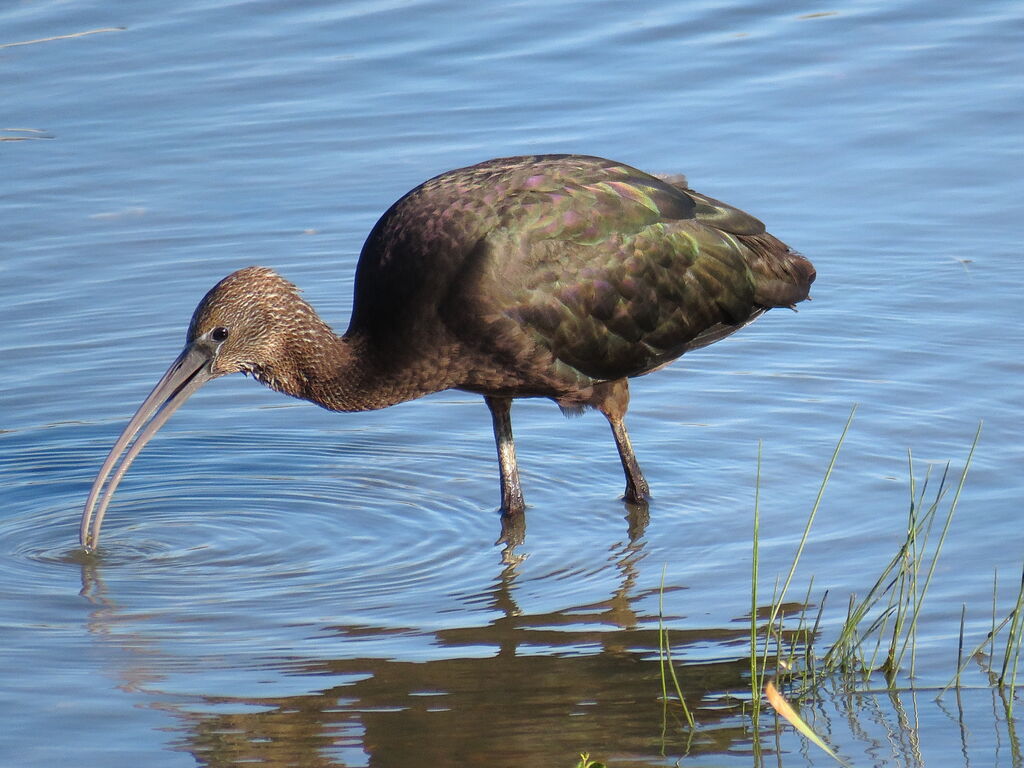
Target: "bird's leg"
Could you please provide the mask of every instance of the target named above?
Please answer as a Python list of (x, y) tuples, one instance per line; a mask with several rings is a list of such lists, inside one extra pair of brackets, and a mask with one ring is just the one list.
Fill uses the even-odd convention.
[(619, 417), (608, 416), (626, 479), (625, 501), (635, 504), (646, 504), (650, 499), (650, 491), (649, 486), (640, 468), (632, 448), (630, 439), (623, 418)]
[(602, 384), (595, 394), (595, 405), (607, 418), (611, 427), (626, 479), (625, 500), (633, 504), (647, 504), (650, 498), (650, 489), (635, 456), (624, 420), (629, 402), (628, 384), (625, 378)]
[(499, 462), (501, 489), (501, 510), (504, 517), (521, 516), (525, 509), (524, 501), (519, 478), (510, 414), (512, 398), (485, 396), (485, 400), (491, 412)]

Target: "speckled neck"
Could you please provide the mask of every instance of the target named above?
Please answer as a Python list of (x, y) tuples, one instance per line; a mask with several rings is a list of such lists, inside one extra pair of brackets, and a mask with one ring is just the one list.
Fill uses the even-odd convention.
[(276, 362), (251, 372), (257, 379), (274, 390), (312, 402), (332, 411), (353, 412), (379, 409), (419, 397), (445, 387), (419, 381), (412, 370), (386, 365), (375, 352), (372, 342), (361, 335), (338, 336), (317, 317), (315, 322), (291, 334), (282, 356)]

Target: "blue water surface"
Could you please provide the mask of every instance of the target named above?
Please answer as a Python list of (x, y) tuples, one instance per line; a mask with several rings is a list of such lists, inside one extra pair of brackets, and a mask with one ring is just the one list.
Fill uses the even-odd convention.
[[(1019, 312), (1024, 280), (1020, 202), (1024, 197), (1024, 14), (1016, 2), (676, 2), (254, 2), (32, 0), (0, 8), (0, 490), (0, 750), (4, 764), (109, 766), (406, 766), (573, 766), (581, 750), (613, 765), (750, 765), (759, 740), (728, 698), (747, 684), (751, 538), (759, 446), (760, 606), (787, 572), (843, 425), (858, 406), (787, 598), (825, 604), (821, 643), (834, 639), (851, 593), (865, 594), (905, 538), (911, 483), (935, 485), (951, 461), (944, 517), (980, 422), (982, 433), (919, 621), (915, 669), (899, 697), (820, 702), (814, 716), (838, 751), (859, 765), (1015, 764), (1014, 729), (976, 665), (958, 710), (932, 701), (955, 670), (961, 606), (970, 648), (991, 628), (993, 571), (999, 571), (998, 615), (1010, 611), (1020, 573), (1024, 349)], [(266, 264), (286, 276), (339, 332), (347, 325), (357, 252), (377, 217), (410, 187), (442, 171), (498, 156), (552, 152), (599, 154), (654, 172), (685, 172), (694, 188), (748, 210), (815, 262), (819, 280), (798, 314), (774, 310), (748, 329), (632, 384), (631, 435), (655, 495), (647, 528), (621, 504), (621, 469), (603, 418), (564, 419), (549, 401), (518, 401), (513, 411), (529, 519), (525, 544), (510, 552), (497, 545), (497, 467), (488, 414), (479, 397), (452, 391), (377, 412), (337, 416), (234, 377), (211, 384), (183, 408), (134, 464), (111, 507), (98, 555), (78, 551), (77, 520), (94, 475), (124, 423), (180, 349), (193, 306), (218, 279), (240, 266)], [(663, 720), (657, 658), (659, 611), (670, 631), (685, 696), (697, 710), (697, 734)], [(786, 729), (762, 741), (789, 765), (829, 764)]]

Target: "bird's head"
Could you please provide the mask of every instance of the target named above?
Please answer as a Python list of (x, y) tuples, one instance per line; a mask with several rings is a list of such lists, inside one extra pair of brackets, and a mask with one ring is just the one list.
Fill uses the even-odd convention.
[(297, 287), (266, 267), (248, 267), (230, 274), (215, 285), (200, 302), (193, 314), (186, 337), (187, 347), (196, 347), (209, 358), (208, 371), (211, 377), (240, 372), (264, 378), (263, 374), (287, 357), (296, 339), (309, 324), (318, 319), (312, 309), (300, 296)]
[[(128, 467), (144, 446), (176, 410), (206, 382), (223, 375), (240, 372), (252, 375), (273, 388), (290, 391), (290, 357), (306, 338), (329, 330), (300, 296), (295, 286), (268, 268), (248, 267), (225, 277), (207, 293), (194, 312), (187, 334), (185, 346), (129, 422), (111, 450), (93, 483), (81, 520), (80, 539), (86, 550), (95, 548), (106, 508)], [(106, 491), (99, 497), (106, 483)]]

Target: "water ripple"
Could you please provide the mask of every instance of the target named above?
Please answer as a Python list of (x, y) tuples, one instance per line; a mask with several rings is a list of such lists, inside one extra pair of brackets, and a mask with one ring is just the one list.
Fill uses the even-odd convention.
[[(25, 503), (0, 521), (0, 536), (6, 556), (0, 559), (0, 577), (10, 595), (65, 589), (69, 566), (98, 574), (110, 594), (145, 594), (150, 601), (173, 600), (178, 610), (209, 605), (212, 597), (224, 612), (253, 615), (270, 611), (281, 621), (337, 616), (338, 609), (368, 617), (401, 594), (407, 598), (405, 621), (422, 612), (421, 600), (432, 594), (442, 600), (485, 559), (495, 560), (490, 544), (497, 532), (497, 518), (475, 500), (458, 495), (459, 485), (440, 481), (430, 473), (447, 460), (440, 452), (419, 451), (413, 460), (363, 436), (346, 442), (343, 450), (319, 453), (310, 447), (309, 435), (276, 435), (257, 456), (236, 455), (237, 443), (254, 435), (214, 436), (172, 432), (146, 452), (115, 497), (97, 553), (86, 554), (76, 546), (77, 522), (86, 485), (67, 483), (42, 510)], [(13, 435), (14, 458), (5, 471), (17, 492), (73, 468), (86, 478), (96, 462), (84, 460), (69, 444), (32, 451), (29, 434)], [(238, 466), (253, 459), (245, 472)]]

